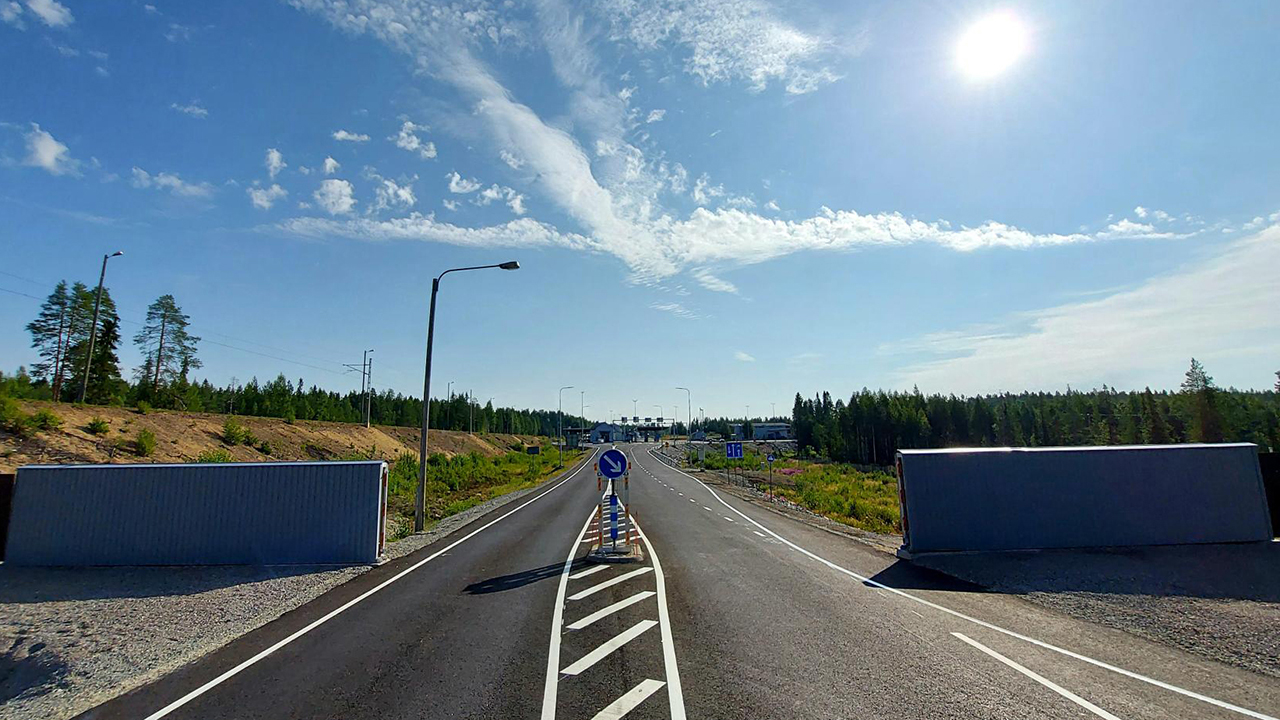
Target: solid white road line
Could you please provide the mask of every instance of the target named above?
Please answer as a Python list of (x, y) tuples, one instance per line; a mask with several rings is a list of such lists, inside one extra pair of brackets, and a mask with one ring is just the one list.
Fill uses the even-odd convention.
[(628, 598), (610, 605), (568, 625), (568, 630), (579, 630), (587, 627), (598, 620), (609, 615), (655, 595), (655, 591), (643, 591)]
[(1010, 659), (958, 632), (951, 632), (952, 635), (973, 647), (1032, 679), (1095, 714), (1107, 720), (1120, 720), (1116, 716), (1100, 708), (1077, 695)]
[(145, 720), (159, 720), (213, 688), (236, 675), (342, 613), (485, 530), (562, 486), (589, 465), (595, 454), (594, 449), (591, 457), (560, 482), (510, 511), (476, 529), (372, 588), (255, 655), (251, 657), (147, 717)]
[(562, 670), (562, 674), (571, 675), (578, 675), (624, 645), (658, 624), (655, 620), (645, 619), (607, 641), (578, 660)]
[(606, 581), (569, 596), (568, 600), (580, 600), (595, 593), (639, 576), (653, 571), (653, 567), (643, 567), (636, 570), (617, 576)]
[(596, 565), (587, 569), (571, 575), (569, 577), (571, 580), (585, 577), (601, 571), (607, 569), (607, 565)]
[(647, 536), (637, 523), (636, 525), (637, 533), (648, 550), (650, 558), (654, 566), (662, 643), (664, 655), (664, 668), (668, 686), (670, 720), (686, 720), (686, 716), (681, 683), (676, 658), (665, 588), (665, 577), (657, 554)]
[(901, 597), (980, 626), (1136, 680), (1237, 713), (1260, 720), (1280, 720), (1279, 718), (1246, 708), (1115, 666), (973, 617), (879, 582), (836, 564), (784, 538), (725, 502), (717, 493), (699, 479), (675, 468), (670, 469), (692, 479), (705, 489), (717, 500), (741, 517), (791, 548), (832, 569), (869, 585), (887, 590)]
[(619, 720), (646, 699), (654, 692), (664, 686), (663, 682), (650, 679), (646, 679), (595, 715), (592, 720)]
[(578, 541), (572, 544), (562, 571), (552, 618), (547, 667), (544, 684), (544, 696), (541, 715), (542, 720), (555, 720), (559, 676), (557, 672), (559, 661), (565, 595), (570, 572), (581, 539), (595, 517), (595, 512), (588, 514), (587, 519), (578, 535)]

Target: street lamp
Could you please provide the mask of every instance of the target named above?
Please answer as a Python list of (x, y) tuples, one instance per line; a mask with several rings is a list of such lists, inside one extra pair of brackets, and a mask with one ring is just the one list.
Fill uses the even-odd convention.
[(433, 279), (430, 306), (424, 378), (424, 386), (419, 459), (419, 473), (415, 511), (415, 532), (421, 532), (425, 526), (425, 493), (429, 422), (430, 388), (430, 381), (436, 301), (441, 279), (450, 272), (497, 268), (505, 270), (517, 270), (520, 266), (517, 261), (507, 261), (500, 264), (466, 267), (448, 269)]
[(685, 390), (687, 397), (688, 421), (690, 425), (688, 429), (688, 440), (692, 442), (692, 424), (693, 418), (691, 410), (691, 391), (686, 387), (677, 387), (676, 390)]
[(564, 386), (559, 389), (558, 397), (559, 427), (560, 444), (559, 461), (559, 467), (563, 467), (563, 449), (564, 445), (563, 424), (563, 390), (568, 389), (574, 389), (574, 386)]
[(92, 361), (104, 281), (107, 263), (110, 258), (124, 255), (123, 251), (117, 251), (109, 255), (104, 254), (96, 297), (88, 351), (85, 362), (85, 368), (80, 397), (80, 403), (85, 402), (90, 369)]

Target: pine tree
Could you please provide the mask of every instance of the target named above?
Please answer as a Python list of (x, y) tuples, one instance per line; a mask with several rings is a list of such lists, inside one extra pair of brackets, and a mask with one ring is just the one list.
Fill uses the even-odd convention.
[(167, 385), (185, 379), (187, 371), (199, 368), (203, 365), (196, 355), (196, 345), (201, 339), (188, 333), (189, 318), (176, 303), (172, 295), (167, 294), (160, 297), (148, 307), (145, 324), (134, 339), (149, 364), (151, 376), (142, 380), (150, 382), (153, 392), (158, 392), (162, 384)]
[(1222, 420), (1217, 398), (1217, 389), (1214, 385), (1212, 377), (1208, 375), (1202, 364), (1192, 357), (1190, 367), (1181, 386), (1183, 392), (1193, 397), (1193, 439), (1198, 442), (1214, 443), (1223, 441)]
[(32, 347), (36, 349), (41, 360), (32, 365), (31, 372), (38, 379), (44, 380), (51, 385), (53, 401), (60, 400), (70, 322), (72, 313), (72, 295), (68, 293), (66, 281), (60, 281), (41, 307), (38, 316), (25, 327), (32, 335)]

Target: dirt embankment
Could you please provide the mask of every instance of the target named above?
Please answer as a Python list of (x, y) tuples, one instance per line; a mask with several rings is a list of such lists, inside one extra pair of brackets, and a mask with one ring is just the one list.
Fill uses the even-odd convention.
[[(298, 420), (288, 424), (282, 419), (235, 416), (235, 421), (250, 430), (258, 441), (257, 446), (229, 445), (222, 437), (226, 415), (157, 410), (143, 414), (128, 408), (85, 406), (39, 401), (20, 401), (24, 413), (49, 410), (63, 420), (59, 429), (42, 431), (26, 439), (0, 431), (0, 473), (10, 473), (24, 464), (136, 462), (176, 463), (193, 461), (204, 451), (223, 450), (239, 462), (330, 460), (371, 451), (374, 458), (392, 459), (402, 452), (418, 453), (419, 429), (388, 426), (365, 427), (356, 424)], [(451, 456), (475, 451), (490, 457), (542, 441), (539, 437), (502, 434), (471, 435), (463, 432), (432, 430), (429, 435), (430, 452)], [(141, 429), (150, 430), (156, 437), (155, 451), (148, 458), (137, 454), (135, 442)], [(97, 417), (109, 423), (105, 434), (95, 435), (87, 427)], [(259, 449), (266, 442), (270, 455)]]

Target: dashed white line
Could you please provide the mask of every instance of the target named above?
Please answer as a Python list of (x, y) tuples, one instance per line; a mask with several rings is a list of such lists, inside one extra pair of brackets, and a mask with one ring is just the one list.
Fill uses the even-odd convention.
[(665, 684), (663, 682), (650, 679), (645, 679), (635, 687), (609, 705), (594, 716), (593, 720), (619, 720)]
[(871, 579), (828, 560), (784, 538), (730, 505), (701, 480), (673, 467), (672, 470), (693, 480), (705, 489), (718, 501), (744, 519), (784, 544), (831, 569), (856, 579), (868, 585), (885, 589), (901, 597), (980, 626), (1130, 678), (1237, 713), (1260, 720), (1280, 720), (1279, 718), (1224, 701), (1125, 669), (1017, 632), (965, 614)]
[(1053, 691), (1100, 717), (1110, 720), (1120, 720), (1116, 716), (1104, 710), (1075, 694), (1012, 660), (958, 632), (951, 632), (952, 635), (982, 652), (1043, 685)]
[(580, 630), (609, 615), (655, 595), (655, 591), (643, 591), (628, 598), (610, 605), (586, 616), (570, 624), (566, 627), (571, 630)]
[(578, 579), (589, 576), (593, 574), (607, 569), (607, 565), (600, 564), (578, 572), (569, 576), (570, 580)]
[(707, 506), (703, 506), (705, 510), (706, 510), (710, 512), (713, 510), (711, 508)]
[(653, 571), (653, 567), (644, 567), (615, 577), (570, 596), (568, 600), (580, 600), (595, 593), (639, 576)]
[(754, 534), (755, 534), (763, 538), (763, 537), (767, 537), (765, 534), (758, 531), (753, 530)]
[(735, 521), (731, 518), (727, 516), (723, 516), (725, 520), (730, 521), (728, 522), (733, 522)]
[(646, 619), (639, 622), (601, 645), (562, 670), (562, 674), (573, 675), (578, 675), (624, 645), (658, 624), (655, 620)]

